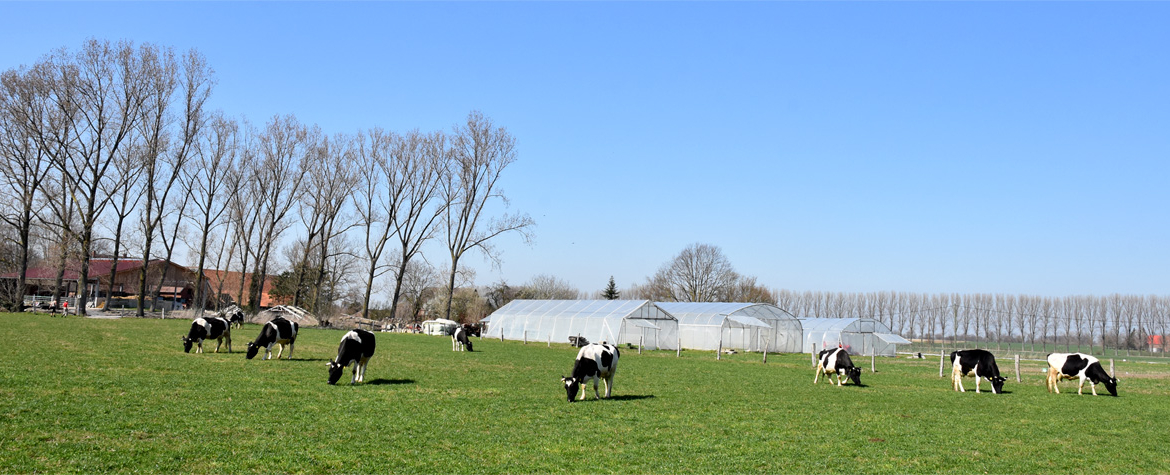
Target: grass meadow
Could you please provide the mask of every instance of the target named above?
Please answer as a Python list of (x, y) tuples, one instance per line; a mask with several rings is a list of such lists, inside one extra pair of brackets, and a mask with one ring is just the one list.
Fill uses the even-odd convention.
[[(334, 356), (342, 330), (304, 329), (291, 361), (245, 360), (243, 351), (261, 328), (252, 324), (234, 331), (234, 353), (184, 354), (179, 339), (190, 322), (175, 320), (51, 318), (44, 315), (0, 314), (0, 473), (249, 473), (1170, 473), (1165, 447), (1170, 446), (1170, 375), (1166, 366), (1117, 361), (1120, 397), (1076, 396), (1074, 383), (1062, 383), (1063, 394), (1047, 394), (1040, 362), (1026, 362), (1022, 384), (1011, 374), (1003, 395), (951, 392), (949, 379), (938, 378), (938, 360), (877, 359), (878, 372), (862, 374), (863, 387), (814, 385), (809, 355), (770, 355), (765, 365), (758, 354), (738, 354), (716, 362), (713, 352), (622, 352), (612, 399), (568, 404), (559, 377), (569, 372), (576, 350), (566, 345), (475, 340), (475, 353), (452, 353), (447, 337), (381, 333), (363, 385), (326, 385), (325, 363)], [(1010, 374), (1011, 363), (999, 363)]]

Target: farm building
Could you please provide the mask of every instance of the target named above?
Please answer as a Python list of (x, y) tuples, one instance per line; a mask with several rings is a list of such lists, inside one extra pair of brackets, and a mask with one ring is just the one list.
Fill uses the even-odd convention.
[(648, 300), (514, 300), (489, 315), (486, 337), (516, 340), (568, 342), (570, 336), (575, 337), (579, 335), (591, 342), (605, 341), (614, 344), (641, 344), (650, 349), (677, 349), (679, 323), (673, 316)]
[(801, 320), (804, 335), (803, 352), (812, 352), (814, 344), (816, 351), (839, 346), (846, 349), (850, 354), (861, 355), (896, 356), (896, 344), (910, 344), (911, 342), (895, 334), (882, 322), (869, 318), (807, 318)]
[(438, 318), (440, 319), (426, 320), (421, 323), (421, 332), (428, 335), (451, 335), (459, 324), (460, 323), (447, 319)]
[(747, 351), (763, 351), (789, 353), (798, 353), (802, 351), (802, 329), (799, 319), (775, 305), (756, 303), (657, 302), (658, 306), (678, 319), (680, 341), (683, 348), (704, 350), (735, 349)]

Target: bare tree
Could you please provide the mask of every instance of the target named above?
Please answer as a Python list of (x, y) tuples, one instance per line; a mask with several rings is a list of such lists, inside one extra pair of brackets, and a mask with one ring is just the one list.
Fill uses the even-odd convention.
[(30, 240), (35, 216), (34, 210), (43, 184), (51, 169), (51, 158), (55, 149), (64, 145), (51, 138), (65, 134), (52, 132), (70, 124), (62, 117), (72, 112), (55, 108), (50, 97), (51, 73), (44, 62), (27, 71), (7, 71), (0, 75), (0, 165), (0, 178), (3, 182), (3, 200), (16, 206), (3, 207), (0, 218), (14, 229), (15, 239), (19, 254), (17, 266), (18, 274), (15, 290), (15, 299), (11, 304), (12, 310), (19, 310), (26, 285), (26, 278), (29, 265)]
[(321, 160), (320, 151), (316, 144), (320, 138), (320, 131), (315, 126), (311, 129), (301, 124), (292, 116), (276, 116), (267, 124), (264, 132), (259, 138), (261, 163), (255, 178), (258, 189), (259, 202), (255, 204), (260, 210), (256, 252), (249, 294), (249, 308), (255, 310), (259, 308), (270, 261), (272, 248), (289, 226), (287, 216), (297, 201), (310, 161)]
[[(311, 277), (314, 283), (313, 312), (320, 310), (316, 306), (319, 302), (321, 287), (325, 279), (325, 269), (330, 253), (330, 241), (349, 228), (343, 217), (343, 208), (351, 195), (355, 182), (354, 159), (349, 138), (339, 134), (331, 140), (324, 138), (317, 144), (317, 154), (324, 159), (308, 162), (304, 190), (299, 197), (299, 214), (307, 232), (305, 252), (295, 267), (297, 282), (293, 305), (302, 306), (302, 290), (309, 268), (317, 270)], [(309, 264), (310, 256), (313, 252), (314, 264)]]
[(209, 117), (206, 133), (200, 135), (191, 165), (182, 168), (184, 185), (189, 192), (193, 214), (192, 219), (196, 221), (198, 241), (195, 290), (192, 308), (202, 310), (206, 305), (207, 296), (204, 291), (205, 284), (204, 271), (206, 267), (209, 243), (215, 229), (223, 224), (222, 219), (228, 210), (229, 172), (235, 165), (238, 143), (238, 123), (217, 113)]
[(440, 189), (445, 205), (444, 209), (446, 244), (450, 253), (451, 265), (448, 279), (445, 315), (451, 317), (451, 305), (460, 260), (466, 252), (477, 249), (495, 264), (499, 263), (498, 255), (491, 243), (492, 239), (509, 232), (519, 232), (526, 242), (530, 242), (530, 229), (536, 223), (526, 214), (505, 214), (495, 219), (485, 216), (486, 205), (498, 199), (507, 205), (506, 197), (498, 186), (498, 181), (506, 168), (516, 160), (515, 139), (502, 127), (498, 128), (480, 112), (474, 110), (468, 117), (465, 125), (456, 128), (453, 138), (452, 170), (444, 176)]
[(572, 286), (569, 282), (562, 280), (550, 275), (541, 274), (533, 277), (530, 281), (522, 286), (519, 298), (532, 299), (567, 300), (575, 300), (580, 298), (581, 294), (580, 290)]
[(721, 300), (722, 296), (727, 295), (739, 277), (728, 260), (719, 247), (707, 244), (696, 243), (686, 247), (670, 261), (663, 265), (650, 280), (649, 286), (655, 289), (655, 293), (667, 297), (661, 300), (684, 302), (712, 302)]
[(61, 110), (76, 107), (79, 112), (71, 117), (73, 123), (67, 128), (73, 135), (67, 141), (74, 145), (75, 152), (56, 156), (54, 160), (77, 207), (81, 226), (76, 235), (81, 248), (77, 311), (85, 315), (87, 298), (85, 282), (88, 278), (95, 226), (111, 197), (103, 192), (103, 183), (121, 148), (134, 131), (147, 98), (147, 65), (158, 53), (158, 48), (145, 44), (137, 50), (128, 42), (112, 44), (107, 41), (89, 40), (77, 55), (57, 64), (57, 101)]

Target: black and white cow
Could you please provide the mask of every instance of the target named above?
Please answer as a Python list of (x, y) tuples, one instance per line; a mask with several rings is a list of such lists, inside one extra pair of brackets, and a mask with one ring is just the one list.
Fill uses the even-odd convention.
[(842, 387), (842, 376), (846, 376), (849, 380), (853, 381), (855, 385), (861, 386), (860, 380), (861, 368), (854, 366), (847, 351), (842, 348), (823, 350), (818, 354), (818, 361), (814, 380), (814, 384), (818, 383), (820, 374), (826, 375), (826, 380), (831, 381), (829, 374), (835, 374), (837, 378), (837, 385)]
[(225, 319), (217, 317), (201, 317), (194, 320), (187, 336), (181, 338), (183, 342), (185, 352), (190, 353), (192, 346), (196, 344), (197, 348), (196, 353), (203, 353), (202, 344), (203, 340), (217, 340), (217, 346), (215, 352), (218, 353), (221, 345), (226, 341), (226, 345), (229, 353), (232, 351), (231, 346), (230, 323)]
[(237, 308), (234, 311), (227, 314), (224, 317), (231, 323), (234, 328), (241, 328), (244, 321), (244, 315), (243, 311)]
[(962, 382), (963, 376), (974, 376), (976, 384), (976, 393), (980, 393), (980, 379), (987, 379), (992, 385), (993, 393), (1001, 395), (1003, 385), (1006, 379), (1000, 375), (994, 355), (988, 351), (979, 349), (953, 351), (950, 355), (952, 366), (952, 380), (953, 390), (965, 392)]
[(473, 351), (473, 346), (471, 341), (469, 338), (469, 333), (466, 326), (458, 326), (452, 334), (452, 351), (469, 351)]
[(345, 334), (341, 340), (336, 358), (327, 364), (328, 374), (328, 384), (335, 384), (340, 378), (345, 367), (353, 364), (353, 376), (350, 383), (364, 382), (364, 375), (369, 361), (376, 349), (376, 342), (374, 333), (365, 330), (355, 329)]
[(1049, 367), (1047, 378), (1047, 390), (1059, 394), (1057, 382), (1063, 379), (1079, 379), (1078, 394), (1082, 394), (1084, 382), (1089, 379), (1091, 386), (1092, 394), (1097, 395), (1095, 388), (1096, 383), (1103, 383), (1111, 395), (1117, 396), (1116, 388), (1118, 380), (1112, 377), (1105, 371), (1097, 358), (1090, 355), (1079, 353), (1053, 353), (1046, 356)]
[(273, 345), (281, 345), (276, 359), (279, 359), (286, 344), (290, 350), (289, 361), (291, 359), (297, 334), (299, 327), (298, 323), (290, 321), (281, 317), (277, 317), (263, 326), (261, 331), (256, 340), (248, 344), (247, 359), (253, 359), (257, 354), (260, 348), (264, 348), (266, 352), (264, 360), (271, 359), (271, 349)]
[[(589, 344), (581, 348), (577, 355), (571, 376), (567, 378), (562, 376), (561, 380), (564, 384), (569, 402), (573, 402), (580, 388), (592, 379), (596, 398), (601, 399), (598, 390), (598, 383), (604, 379), (606, 387), (605, 397), (609, 398), (611, 394), (614, 376), (620, 353), (617, 347), (606, 343), (607, 342)], [(582, 389), (580, 399), (585, 399), (585, 391)]]

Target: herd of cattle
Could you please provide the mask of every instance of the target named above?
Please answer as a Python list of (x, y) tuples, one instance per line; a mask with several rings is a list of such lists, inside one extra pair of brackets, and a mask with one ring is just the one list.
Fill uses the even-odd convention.
[[(561, 377), (570, 403), (579, 395), (584, 400), (587, 392), (583, 388), (592, 381), (596, 399), (601, 399), (598, 389), (599, 383), (605, 381), (605, 398), (610, 398), (620, 352), (616, 346), (604, 342), (587, 344), (578, 351), (570, 377)], [(1065, 379), (1079, 379), (1078, 394), (1082, 394), (1084, 383), (1089, 380), (1092, 394), (1096, 396), (1096, 384), (1103, 384), (1111, 395), (1116, 396), (1117, 379), (1109, 375), (1095, 356), (1079, 353), (1052, 353), (1047, 356), (1048, 367), (1046, 385), (1049, 392), (1059, 393), (1058, 381)], [(327, 363), (328, 384), (336, 384), (346, 367), (353, 365), (351, 384), (363, 382), (367, 365), (376, 348), (375, 333), (355, 328), (341, 338), (336, 358)], [(1001, 376), (993, 354), (981, 349), (953, 351), (950, 355), (952, 366), (952, 386), (955, 391), (966, 392), (962, 382), (963, 377), (974, 377), (976, 392), (980, 393), (980, 383), (984, 378), (991, 384), (993, 393), (1001, 394), (1006, 378)], [(185, 351), (189, 353), (193, 345), (197, 347), (196, 353), (202, 353), (203, 340), (217, 340), (216, 353), (224, 343), (231, 353), (231, 328), (240, 328), (245, 317), (240, 310), (229, 313), (194, 319), (187, 336), (182, 337)], [(246, 359), (253, 359), (263, 347), (265, 351), (264, 360), (270, 359), (273, 345), (279, 345), (276, 358), (280, 359), (287, 344), (291, 358), (299, 326), (296, 322), (278, 317), (265, 324), (256, 339), (248, 344)], [(847, 351), (842, 348), (822, 350), (818, 355), (814, 384), (824, 375), (827, 381), (835, 374), (837, 386), (842, 386), (846, 380), (860, 386), (861, 368), (854, 365)], [(473, 351), (467, 326), (460, 326), (452, 334), (452, 351)]]

